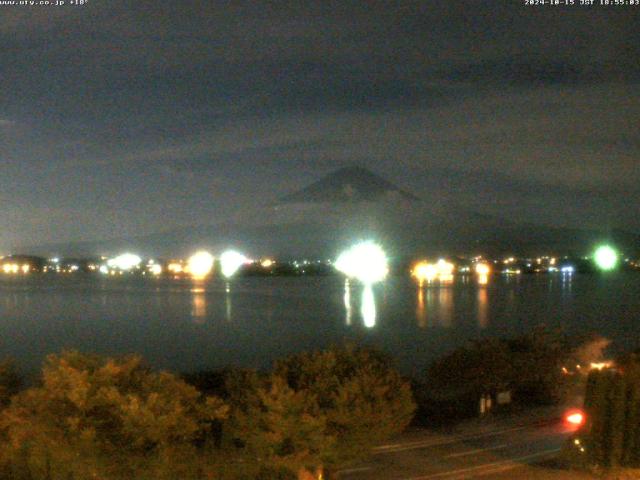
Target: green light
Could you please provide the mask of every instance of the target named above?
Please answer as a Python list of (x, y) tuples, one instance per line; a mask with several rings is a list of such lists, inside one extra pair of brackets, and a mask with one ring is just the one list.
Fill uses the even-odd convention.
[(597, 248), (594, 254), (594, 258), (597, 265), (600, 269), (605, 270), (611, 270), (615, 268), (617, 264), (618, 258), (618, 254), (614, 249), (609, 246), (602, 246)]

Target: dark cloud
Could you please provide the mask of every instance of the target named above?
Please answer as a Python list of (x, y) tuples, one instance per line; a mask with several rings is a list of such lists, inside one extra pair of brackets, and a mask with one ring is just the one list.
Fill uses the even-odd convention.
[(292, 191), (343, 165), (359, 163), (418, 193), (426, 190), (462, 207), (516, 219), (539, 218), (550, 224), (596, 225), (604, 218), (637, 230), (640, 139), (636, 123), (640, 115), (640, 15), (633, 8), (532, 8), (517, 2), (287, 2), (258, 6), (253, 2), (92, 2), (83, 8), (3, 9), (0, 21), (0, 92), (0, 220), (14, 226), (0, 235), (0, 248), (27, 243), (96, 238), (118, 231), (149, 233), (165, 227), (218, 220), (224, 212), (237, 214)]

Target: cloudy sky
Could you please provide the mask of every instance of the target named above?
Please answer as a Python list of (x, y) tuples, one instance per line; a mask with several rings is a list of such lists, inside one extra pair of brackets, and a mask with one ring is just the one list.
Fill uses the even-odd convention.
[(364, 166), (417, 195), (427, 192), (458, 208), (551, 225), (622, 227), (640, 232), (640, 7), (530, 7), (521, 1), (265, 2), (218, 1), (130, 2), (89, 0), (85, 6), (39, 7), (0, 6), (0, 254), (23, 245), (146, 234), (180, 226), (211, 224), (258, 207), (307, 184), (337, 168), (355, 163)]

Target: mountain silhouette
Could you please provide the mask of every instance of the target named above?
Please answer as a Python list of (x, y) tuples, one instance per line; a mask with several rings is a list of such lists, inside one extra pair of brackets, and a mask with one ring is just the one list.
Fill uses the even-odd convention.
[(30, 246), (27, 251), (31, 253), (75, 256), (79, 255), (116, 254), (127, 250), (155, 256), (184, 256), (201, 247), (216, 252), (233, 247), (254, 256), (269, 255), (289, 257), (332, 258), (340, 250), (359, 240), (373, 239), (381, 243), (396, 257), (421, 255), (476, 254), (498, 255), (505, 253), (536, 255), (547, 253), (588, 254), (598, 242), (609, 241), (625, 252), (636, 254), (640, 240), (638, 234), (617, 230), (609, 231), (547, 226), (518, 222), (461, 208), (448, 198), (443, 201), (430, 195), (429, 189), (425, 187), (421, 199), (364, 168), (355, 166), (339, 169), (300, 190), (282, 197), (274, 203), (256, 205), (234, 218), (221, 218), (215, 223), (175, 228), (142, 236), (122, 237), (92, 241)]
[(419, 200), (416, 196), (400, 188), (376, 174), (360, 166), (351, 166), (339, 169), (327, 175), (319, 180), (300, 190), (280, 198), (279, 203), (322, 203), (326, 202), (335, 203), (369, 201), (376, 201), (392, 197), (397, 197), (407, 200)]

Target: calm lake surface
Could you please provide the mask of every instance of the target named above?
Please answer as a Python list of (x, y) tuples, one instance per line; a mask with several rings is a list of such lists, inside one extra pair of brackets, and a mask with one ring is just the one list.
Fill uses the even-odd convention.
[(227, 284), (220, 280), (198, 283), (188, 280), (133, 278), (104, 278), (78, 275), (69, 277), (37, 276), (0, 278), (0, 356), (12, 355), (27, 374), (37, 370), (45, 355), (68, 347), (105, 354), (140, 353), (154, 366), (181, 372), (232, 365), (265, 368), (275, 359), (289, 353), (351, 340), (377, 346), (393, 354), (405, 373), (416, 374), (433, 359), (470, 339), (488, 336), (502, 336), (523, 333), (540, 324), (563, 327), (570, 332), (597, 332), (614, 340), (616, 351), (640, 346), (640, 274), (631, 272), (605, 275), (553, 275), (491, 276), (487, 285), (479, 285), (474, 277), (458, 277), (450, 284), (418, 286), (408, 278), (391, 278), (368, 292), (359, 284), (346, 285), (342, 277), (262, 278), (237, 278)]

